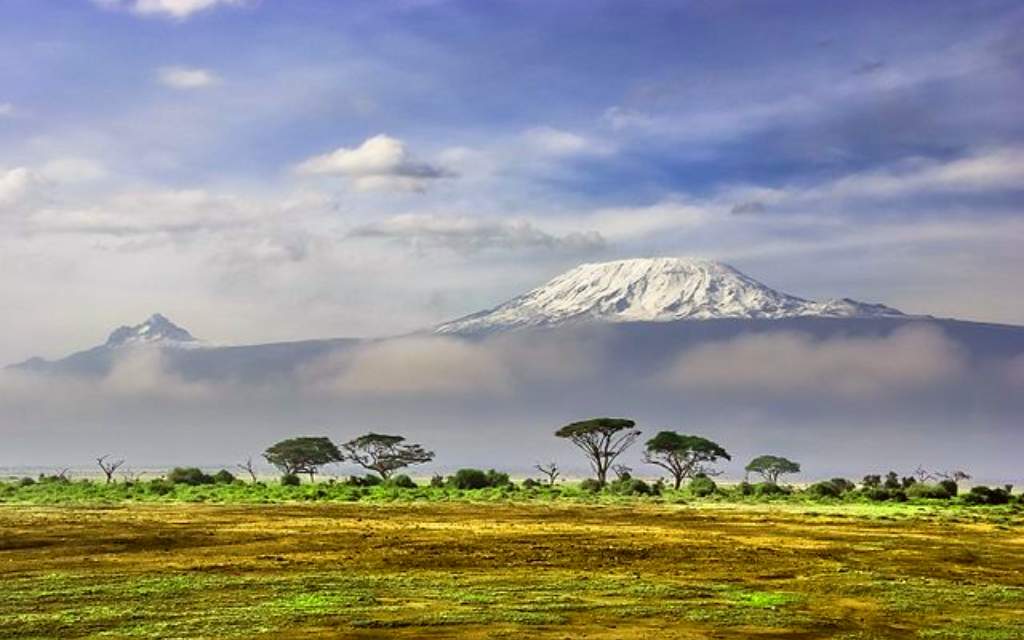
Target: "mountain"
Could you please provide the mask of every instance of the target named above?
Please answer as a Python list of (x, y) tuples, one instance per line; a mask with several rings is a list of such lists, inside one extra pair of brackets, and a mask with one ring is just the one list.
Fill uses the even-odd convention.
[(316, 339), (303, 341), (234, 346), (217, 345), (195, 338), (190, 332), (158, 312), (139, 324), (122, 326), (114, 329), (104, 343), (55, 360), (34, 357), (7, 368), (23, 371), (91, 376), (103, 376), (110, 372), (119, 356), (140, 349), (159, 349), (168, 369), (191, 380), (236, 378), (241, 379), (263, 379), (290, 372), (302, 364), (330, 352), (362, 343), (357, 339)]
[(132, 326), (121, 326), (113, 331), (104, 345), (108, 348), (116, 348), (145, 345), (158, 345), (164, 347), (193, 347), (198, 346), (202, 344), (186, 330), (180, 327), (161, 314), (157, 313), (150, 316), (145, 322)]
[(581, 265), (558, 276), (541, 286), (495, 307), (438, 326), (435, 331), (441, 334), (481, 334), (516, 328), (553, 326), (591, 322), (668, 322), (682, 320), (746, 319), (776, 320), (803, 317), (854, 318), (903, 317), (901, 311), (879, 304), (869, 304), (845, 298), (818, 302), (804, 299), (774, 290), (726, 264), (708, 260), (669, 257), (665, 258), (635, 259)]

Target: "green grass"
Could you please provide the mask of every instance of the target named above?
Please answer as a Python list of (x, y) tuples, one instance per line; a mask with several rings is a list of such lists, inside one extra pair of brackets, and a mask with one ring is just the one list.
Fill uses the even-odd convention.
[(999, 524), (1010, 527), (1019, 525), (1024, 514), (1024, 496), (1015, 496), (1011, 504), (998, 506), (970, 505), (961, 498), (942, 500), (922, 498), (901, 502), (871, 501), (855, 490), (840, 498), (817, 498), (803, 490), (771, 497), (744, 495), (735, 487), (724, 486), (712, 496), (695, 497), (686, 490), (663, 489), (656, 495), (627, 495), (608, 490), (597, 493), (585, 490), (575, 483), (528, 488), (513, 484), (506, 486), (472, 490), (426, 486), (408, 489), (385, 485), (361, 486), (332, 480), (286, 487), (275, 481), (252, 483), (241, 482), (195, 486), (168, 483), (162, 480), (106, 483), (90, 480), (62, 481), (48, 479), (30, 483), (16, 481), (0, 482), (0, 504), (69, 505), (115, 505), (129, 503), (277, 504), (303, 502), (409, 503), (414, 502), (493, 502), (613, 504), (697, 504), (730, 508), (736, 505), (765, 505), (774, 508), (798, 508), (811, 515), (809, 508), (826, 518), (845, 514), (883, 519), (893, 517), (978, 518), (1002, 517)]

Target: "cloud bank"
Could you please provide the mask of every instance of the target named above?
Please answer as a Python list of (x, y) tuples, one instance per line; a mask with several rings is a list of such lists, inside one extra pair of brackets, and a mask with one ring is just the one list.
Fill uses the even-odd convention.
[(969, 372), (965, 354), (957, 344), (949, 339), (936, 327), (911, 325), (883, 338), (844, 337), (821, 340), (799, 333), (775, 333), (751, 335), (700, 346), (681, 354), (665, 377), (665, 382), (674, 388), (698, 390), (707, 393), (729, 395), (760, 393), (812, 397), (821, 395), (873, 399), (942, 386), (959, 380)]

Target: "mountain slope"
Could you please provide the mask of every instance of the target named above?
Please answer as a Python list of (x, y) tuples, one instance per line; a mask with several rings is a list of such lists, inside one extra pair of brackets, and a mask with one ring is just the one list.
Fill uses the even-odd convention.
[(442, 334), (463, 334), (484, 333), (515, 328), (572, 324), (591, 321), (616, 322), (659, 322), (732, 318), (755, 319), (778, 319), (813, 316), (841, 318), (903, 316), (901, 312), (883, 305), (868, 304), (848, 299), (840, 299), (816, 302), (776, 291), (725, 264), (707, 260), (687, 258), (651, 258), (580, 265), (543, 285), (496, 307), (440, 325), (435, 331)]

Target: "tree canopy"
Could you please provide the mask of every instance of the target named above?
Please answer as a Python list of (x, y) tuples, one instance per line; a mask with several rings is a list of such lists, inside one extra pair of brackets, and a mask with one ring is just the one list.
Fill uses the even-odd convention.
[(420, 444), (406, 444), (404, 436), (369, 433), (343, 444), (344, 458), (379, 474), (385, 481), (397, 470), (415, 464), (430, 462), (434, 457), (434, 453), (424, 449)]
[(731, 460), (730, 455), (718, 444), (702, 436), (681, 434), (671, 431), (662, 431), (646, 442), (645, 461), (651, 464), (662, 467), (672, 474), (675, 489), (679, 489), (684, 479), (691, 478), (700, 473), (707, 474), (712, 470), (708, 466), (720, 459)]
[(597, 481), (603, 486), (606, 482), (607, 473), (615, 459), (634, 443), (641, 432), (635, 428), (635, 421), (629, 419), (602, 417), (571, 423), (562, 427), (556, 431), (555, 436), (568, 439), (585, 453), (595, 473)]
[(763, 455), (755, 458), (749, 462), (745, 468), (746, 472), (752, 472), (760, 474), (766, 482), (773, 484), (777, 484), (778, 478), (782, 475), (800, 472), (800, 465), (784, 457), (772, 455)]
[(268, 462), (276, 467), (285, 475), (292, 475), (302, 473), (308, 474), (312, 481), (320, 466), (342, 460), (341, 453), (333, 442), (327, 437), (307, 437), (292, 438), (280, 441), (267, 449), (263, 455)]

